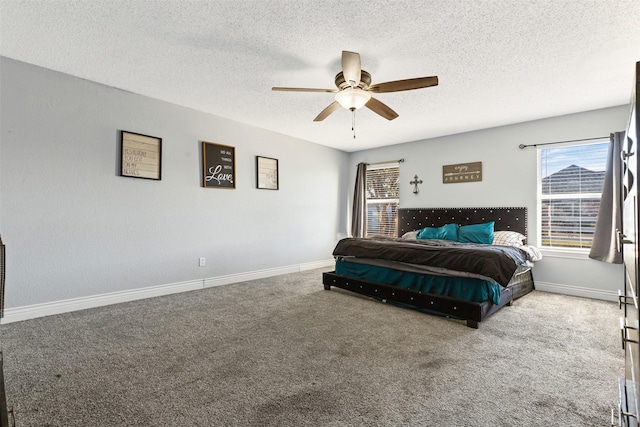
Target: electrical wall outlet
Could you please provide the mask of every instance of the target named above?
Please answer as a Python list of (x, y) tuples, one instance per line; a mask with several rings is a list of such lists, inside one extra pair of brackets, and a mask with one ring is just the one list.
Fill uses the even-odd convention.
[(205, 266), (206, 262), (205, 258), (204, 257), (200, 257), (199, 260), (199, 266), (201, 267)]

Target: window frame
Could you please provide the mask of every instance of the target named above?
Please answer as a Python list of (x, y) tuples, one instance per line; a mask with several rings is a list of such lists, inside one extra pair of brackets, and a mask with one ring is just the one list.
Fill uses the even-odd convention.
[[(537, 219), (537, 236), (538, 246), (542, 253), (546, 256), (561, 258), (582, 259), (589, 259), (588, 255), (591, 248), (566, 247), (554, 246), (542, 246), (542, 215), (543, 201), (549, 200), (570, 199), (592, 199), (597, 198), (601, 201), (602, 193), (566, 193), (546, 195), (543, 198), (542, 189), (542, 151), (549, 147), (537, 146), (537, 177), (536, 181)], [(608, 138), (593, 140), (577, 140), (572, 142), (562, 143), (556, 143), (554, 148), (565, 148), (610, 143)], [(569, 195), (573, 195), (573, 197), (566, 197)], [(605, 168), (606, 166), (606, 156), (605, 158)]]
[[(368, 210), (370, 205), (383, 204), (390, 203), (395, 204), (395, 220), (392, 224), (395, 222), (396, 227), (392, 229), (393, 233), (390, 237), (397, 237), (398, 229), (397, 225), (398, 217), (398, 211), (400, 203), (400, 170), (398, 162), (391, 162), (387, 163), (367, 164), (367, 177), (365, 185), (365, 205), (364, 216), (365, 214), (364, 222), (365, 224), (364, 237), (382, 236), (383, 234), (370, 234), (369, 227), (369, 219)], [(381, 169), (397, 169), (398, 177), (397, 185), (398, 183), (398, 194), (396, 198), (373, 199), (369, 199), (368, 192), (369, 172), (373, 170), (378, 170)], [(384, 234), (385, 235), (390, 236), (388, 234)]]

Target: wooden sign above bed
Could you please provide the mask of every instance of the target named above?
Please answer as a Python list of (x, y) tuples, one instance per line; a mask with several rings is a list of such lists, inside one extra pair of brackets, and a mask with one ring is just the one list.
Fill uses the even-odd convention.
[(443, 183), (458, 183), (482, 181), (482, 162), (474, 162), (470, 163), (466, 163), (449, 165), (443, 165)]
[(497, 208), (402, 208), (398, 209), (398, 236), (402, 236), (405, 232), (421, 229), (425, 227), (439, 227), (451, 223), (456, 223), (460, 225), (478, 224), (493, 221), (495, 222), (495, 230), (516, 231), (527, 236), (527, 209), (524, 207), (501, 207)]

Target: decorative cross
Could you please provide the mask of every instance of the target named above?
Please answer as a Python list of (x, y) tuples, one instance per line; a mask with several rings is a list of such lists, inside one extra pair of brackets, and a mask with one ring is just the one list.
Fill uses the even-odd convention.
[(415, 175), (414, 178), (414, 180), (409, 182), (411, 185), (414, 185), (414, 189), (413, 192), (414, 194), (418, 194), (419, 191), (418, 184), (422, 184), (424, 182), (421, 180), (419, 180), (417, 175)]

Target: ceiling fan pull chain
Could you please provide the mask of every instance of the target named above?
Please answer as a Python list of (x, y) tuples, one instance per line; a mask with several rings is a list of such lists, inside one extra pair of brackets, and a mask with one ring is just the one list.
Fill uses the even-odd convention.
[(354, 140), (356, 138), (355, 129), (355, 109), (352, 109), (352, 126), (353, 136)]

